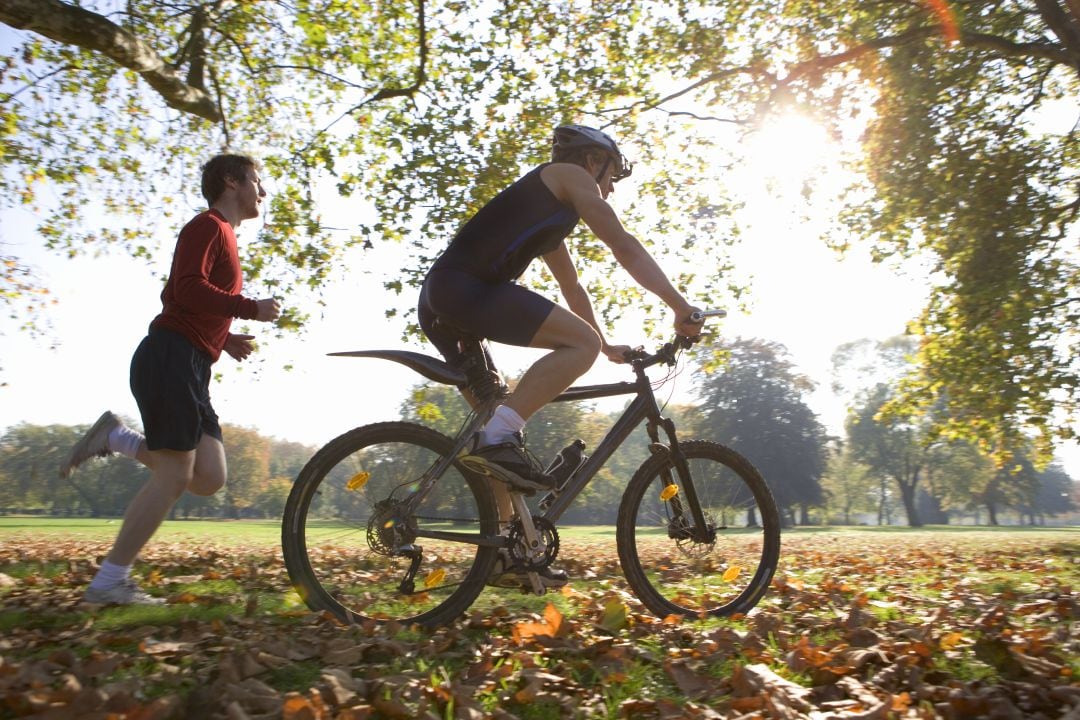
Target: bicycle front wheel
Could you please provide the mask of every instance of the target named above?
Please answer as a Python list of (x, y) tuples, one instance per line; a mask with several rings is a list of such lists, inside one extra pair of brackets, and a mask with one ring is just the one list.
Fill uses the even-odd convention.
[(767, 589), (777, 565), (780, 545), (779, 518), (775, 503), (763, 478), (751, 463), (730, 448), (708, 441), (685, 441), (680, 446), (687, 459), (690, 478), (708, 528), (707, 537), (695, 536), (690, 494), (683, 485), (669, 453), (654, 455), (635, 473), (621, 501), (617, 525), (617, 547), (625, 577), (639, 599), (657, 616), (724, 616), (746, 612), (755, 606)]
[(389, 422), (359, 427), (331, 441), (308, 462), (298, 477), (287, 502), (283, 518), (282, 541), (285, 561), (292, 583), (310, 608), (329, 611), (346, 623), (365, 619), (390, 620), (433, 626), (450, 622), (463, 613), (482, 591), (498, 551), (477, 543), (497, 535), (497, 514), (489, 484), (453, 461), (429, 489), (427, 475), (452, 450), (452, 441), (443, 434), (413, 423)]

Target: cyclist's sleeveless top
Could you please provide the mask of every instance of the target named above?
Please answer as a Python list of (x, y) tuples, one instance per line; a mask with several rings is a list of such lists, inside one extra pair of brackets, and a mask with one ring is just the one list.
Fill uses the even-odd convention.
[(543, 164), (532, 170), (500, 193), (483, 207), (460, 229), (432, 269), (451, 268), (467, 272), (489, 282), (513, 281), (522, 274), (533, 259), (553, 250), (573, 231), (579, 219), (575, 211), (558, 200), (541, 180), (540, 173), (549, 164)]

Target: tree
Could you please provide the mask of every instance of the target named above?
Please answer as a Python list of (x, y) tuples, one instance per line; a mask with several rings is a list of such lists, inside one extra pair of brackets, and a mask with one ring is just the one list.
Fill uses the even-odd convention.
[(1040, 472), (1038, 477), (1039, 485), (1032, 502), (1028, 507), (1024, 508), (1030, 524), (1043, 523), (1046, 516), (1054, 517), (1063, 514), (1076, 511), (1078, 506), (1074, 499), (1076, 482), (1059, 464), (1052, 464), (1046, 469)]
[(845, 445), (842, 449), (829, 455), (826, 471), (822, 479), (822, 485), (826, 499), (826, 505), (831, 515), (838, 512), (844, 525), (853, 525), (853, 514), (875, 509), (876, 487), (873, 478), (869, 473), (867, 467), (855, 460), (850, 449)]
[(229, 476), (223, 491), (223, 509), (229, 518), (241, 518), (247, 510), (255, 505), (260, 495), (265, 489), (270, 478), (270, 441), (253, 429), (236, 426), (227, 425), (222, 427), (225, 440), (226, 456)]
[(891, 479), (899, 490), (909, 525), (916, 528), (923, 525), (916, 506), (917, 490), (926, 468), (925, 425), (914, 419), (891, 418), (885, 419), (880, 416), (881, 409), (891, 398), (892, 390), (883, 383), (865, 396), (863, 404), (851, 413), (846, 423), (849, 443), (856, 458), (883, 481)]
[(795, 372), (784, 347), (778, 344), (754, 339), (735, 339), (718, 349), (726, 358), (724, 366), (717, 372), (703, 372), (699, 388), (701, 420), (700, 434), (728, 445), (748, 458), (762, 473), (769, 485), (779, 506), (788, 510), (794, 522), (794, 508), (802, 509), (801, 521), (806, 523), (807, 507), (822, 505), (824, 498), (820, 482), (826, 466), (825, 431), (802, 397), (813, 389), (812, 381)]
[(975, 510), (981, 504), (979, 497), (994, 480), (997, 471), (992, 460), (971, 443), (963, 441), (934, 443), (927, 454), (926, 479), (930, 494), (934, 497), (940, 508), (948, 512)]
[[(1053, 438), (1074, 435), (1080, 391), (1076, 335), (1063, 334), (1080, 316), (1076, 258), (1069, 253), (1080, 213), (1080, 150), (1075, 129), (1040, 126), (1040, 112), (1080, 92), (1080, 18), (1075, 0), (941, 1), (769, 0), (720, 6), (705, 0), (631, 0), (556, 4), (534, 0), (496, 5), (443, 0), (371, 4), (324, 0), (255, 3), (236, 0), (132, 0), (115, 13), (106, 1), (0, 0), (0, 21), (30, 32), (3, 58), (2, 197), (35, 204), (46, 182), (57, 197), (39, 228), (51, 247), (70, 252), (114, 242), (139, 255), (153, 254), (143, 231), (148, 218), (167, 217), (178, 188), (190, 186), (194, 159), (220, 146), (264, 148), (268, 170), (279, 181), (264, 239), (245, 260), (251, 274), (265, 283), (318, 286), (349, 248), (407, 239), (414, 255), (385, 285), (398, 293), (412, 284), (461, 219), (525, 164), (540, 161), (552, 123), (583, 119), (622, 132), (651, 173), (638, 186), (662, 217), (654, 235), (683, 239), (657, 245), (687, 256), (698, 231), (725, 238), (738, 234), (726, 217), (733, 197), (704, 182), (738, 159), (737, 131), (751, 132), (770, 116), (794, 109), (818, 118), (840, 138), (860, 144), (850, 163), (858, 175), (833, 243), (870, 242), (879, 257), (925, 255), (939, 280), (918, 325), (920, 371), (892, 404), (925, 409), (945, 401), (936, 432), (980, 441), (1003, 462), (1029, 430), (1037, 434), (1040, 457), (1046, 458)], [(679, 282), (717, 299), (727, 293), (721, 260), (683, 266)], [(328, 226), (320, 196), (328, 188), (373, 211), (339, 231)], [(8, 295), (23, 297), (29, 292), (25, 265), (11, 257), (0, 265)], [(111, 219), (108, 229), (79, 226), (88, 192), (103, 198)], [(604, 312), (638, 301), (637, 293), (604, 285)], [(585, 241), (579, 252), (598, 258), (603, 248)]]
[(60, 515), (86, 514), (96, 517), (121, 515), (128, 502), (149, 477), (148, 471), (138, 463), (128, 458), (115, 456), (104, 460), (84, 463), (66, 478), (59, 478), (57, 471), (61, 462), (75, 442), (89, 429), (89, 425), (74, 426), (21, 424), (9, 429), (0, 439), (0, 472), (9, 479), (5, 503), (21, 508), (41, 508)]
[(270, 439), (270, 458), (269, 473), (271, 477), (282, 477), (295, 479), (303, 467), (318, 449), (304, 444), (286, 440)]

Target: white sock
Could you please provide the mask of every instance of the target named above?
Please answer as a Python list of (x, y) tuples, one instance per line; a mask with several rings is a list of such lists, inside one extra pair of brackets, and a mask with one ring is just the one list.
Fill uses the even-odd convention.
[(484, 446), (496, 444), (509, 440), (515, 432), (519, 432), (525, 427), (525, 422), (516, 411), (505, 405), (500, 405), (495, 411), (492, 417), (481, 432), (480, 445)]
[(128, 578), (130, 574), (131, 566), (125, 566), (117, 565), (105, 560), (89, 586), (98, 589), (105, 589), (113, 587), (119, 584)]
[(108, 449), (134, 459), (140, 446), (144, 439), (143, 435), (122, 424), (110, 431), (107, 442)]

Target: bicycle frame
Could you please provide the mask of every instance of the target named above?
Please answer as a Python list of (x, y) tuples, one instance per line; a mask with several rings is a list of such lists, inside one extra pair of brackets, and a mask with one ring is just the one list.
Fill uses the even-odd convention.
[[(569, 402), (631, 394), (636, 396), (582, 466), (572, 474), (540, 517), (555, 524), (611, 456), (641, 422), (646, 420), (651, 452), (671, 454), (691, 511), (693, 540), (711, 543), (714, 530), (710, 529), (702, 511), (671, 420), (663, 417), (653, 391), (651, 381), (645, 372), (646, 368), (664, 361), (674, 362), (673, 345), (669, 343), (656, 355), (639, 357), (630, 361), (636, 381), (571, 387), (555, 398), (552, 402)], [(428, 379), (465, 389), (471, 383), (464, 373), (436, 358), (408, 351), (376, 350), (332, 353), (337, 356), (368, 357), (391, 360), (406, 365)], [(486, 400), (456, 437), (452, 452), (429, 469), (424, 482), (411, 500), (419, 502), (464, 446), (473, 432), (481, 427), (502, 398), (497, 396)], [(452, 532), (432, 532), (430, 537), (482, 545), (501, 545), (499, 538), (479, 539)], [(488, 365), (483, 346), (478, 343), (469, 351), (472, 359), (480, 363), (483, 370), (497, 373), (494, 367)], [(675, 497), (672, 504), (677, 513), (681, 512), (682, 503)], [(663, 428), (668, 441), (666, 445), (660, 442), (659, 428)], [(671, 484), (671, 478), (665, 476), (665, 482)]]
[[(647, 420), (646, 429), (651, 442), (650, 451), (670, 453), (687, 495), (694, 523), (694, 539), (710, 542), (710, 530), (700, 507), (684, 456), (681, 452), (673, 421), (663, 417), (653, 391), (651, 381), (645, 373), (646, 363), (635, 359), (632, 364), (636, 377), (635, 383), (623, 382), (591, 386), (571, 387), (552, 401), (565, 402), (633, 394), (638, 395), (624, 411), (583, 465), (570, 476), (541, 517), (555, 524), (600, 469), (642, 421)], [(659, 428), (663, 428), (669, 442), (665, 447), (659, 440)], [(664, 478), (669, 485), (670, 478)]]

